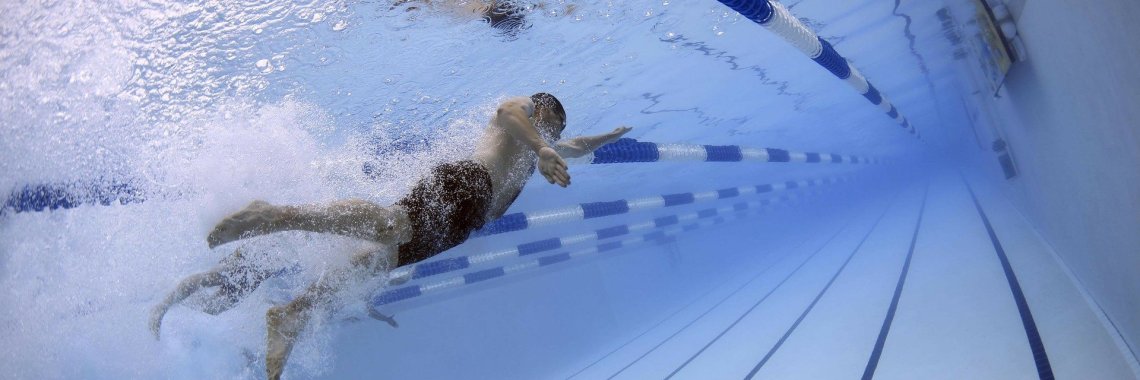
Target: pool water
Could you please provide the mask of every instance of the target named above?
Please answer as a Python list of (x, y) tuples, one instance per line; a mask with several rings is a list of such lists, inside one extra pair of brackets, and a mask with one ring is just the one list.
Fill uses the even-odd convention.
[[(359, 198), (387, 205), (399, 199), (436, 164), (466, 158), (499, 104), (511, 97), (549, 91), (568, 109), (566, 136), (594, 135), (630, 125), (629, 137), (642, 142), (776, 149), (874, 158), (877, 163), (735, 162), (670, 161), (570, 166), (574, 184), (562, 189), (534, 177), (508, 212), (535, 213), (590, 203), (775, 184), (773, 192), (701, 200), (478, 238), (433, 258), (458, 260), (538, 241), (692, 214), (650, 239), (631, 231), (619, 247), (585, 244), (514, 257), (385, 288), (381, 277), (348, 292), (332, 313), (309, 326), (291, 357), (285, 378), (517, 379), (696, 378), (1045, 378), (1036, 352), (1043, 344), (1058, 378), (1134, 378), (1135, 359), (1110, 321), (1007, 194), (990, 148), (995, 110), (980, 106), (987, 85), (977, 73), (976, 11), (972, 1), (783, 1), (783, 5), (851, 62), (922, 135), (918, 140), (865, 98), (779, 37), (718, 2), (559, 0), (519, 4), (527, 17), (514, 27), (492, 27), (463, 2), (289, 1), (87, 2), (83, 1), (8, 1), (0, 5), (0, 188), (12, 191), (0, 221), (1, 378), (264, 378), (265, 308), (291, 300), (303, 287), (371, 245), (349, 238), (289, 231), (209, 250), (204, 237), (221, 218), (258, 199), (281, 205)], [(146, 327), (150, 311), (185, 276), (209, 269), (240, 246), (266, 265), (299, 268), (268, 281), (236, 308), (213, 317), (184, 306), (170, 309), (157, 341)], [(419, 296), (377, 304), (376, 295), (413, 287)], [(783, 190), (787, 181), (848, 179)], [(397, 328), (368, 317), (369, 308), (395, 317)], [(745, 214), (732, 209), (739, 201), (755, 201)]]

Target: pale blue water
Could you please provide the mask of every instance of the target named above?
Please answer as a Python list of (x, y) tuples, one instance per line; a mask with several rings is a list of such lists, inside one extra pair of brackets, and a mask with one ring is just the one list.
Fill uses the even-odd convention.
[[(361, 300), (352, 300), (335, 316), (310, 329), (294, 352), (286, 378), (388, 378), (415, 379), (662, 378), (708, 341), (684, 333), (665, 339), (733, 289), (775, 264), (766, 281), (792, 272), (780, 259), (802, 257), (846, 225), (852, 246), (893, 199), (916, 209), (930, 168), (956, 165), (988, 143), (971, 132), (975, 117), (961, 99), (976, 88), (964, 69), (973, 57), (951, 35), (970, 31), (968, 4), (956, 1), (945, 11), (962, 18), (944, 25), (937, 1), (788, 1), (784, 4), (864, 73), (924, 135), (920, 143), (864, 98), (779, 38), (715, 1), (552, 1), (529, 14), (526, 29), (509, 36), (476, 19), (430, 7), (410, 11), (383, 1), (264, 1), (249, 2), (9, 1), (0, 6), (0, 155), (0, 189), (123, 178), (152, 195), (146, 202), (0, 216), (0, 378), (263, 378), (264, 310), (361, 247), (361, 242), (310, 234), (286, 234), (254, 240), (250, 247), (306, 269), (290, 279), (271, 281), (235, 309), (214, 317), (178, 306), (167, 315), (160, 342), (147, 331), (148, 310), (184, 276), (208, 269), (233, 248), (207, 249), (205, 234), (221, 217), (258, 198), (277, 203), (317, 202), (352, 197), (392, 203), (435, 163), (465, 157), (500, 100), (542, 91), (558, 95), (568, 111), (567, 135), (599, 134), (624, 124), (634, 128), (627, 137), (653, 142), (758, 147), (882, 157), (892, 166), (740, 163), (658, 163), (572, 166), (573, 185), (564, 190), (535, 178), (510, 211), (538, 211), (573, 204), (849, 174), (865, 179), (799, 206), (681, 234), (674, 243), (653, 244), (522, 273), (385, 307), (401, 323), (398, 329), (367, 319)], [(708, 206), (697, 205), (471, 240), (439, 257), (454, 257)], [(770, 345), (761, 350), (725, 349), (697, 357), (678, 376), (686, 378), (739, 378), (726, 362), (757, 362)], [(914, 216), (883, 220), (900, 226), (890, 237), (908, 240)], [(803, 276), (824, 283), (835, 267), (807, 267)], [(737, 315), (712, 313), (705, 321), (726, 325)], [(742, 310), (764, 293), (733, 306)]]

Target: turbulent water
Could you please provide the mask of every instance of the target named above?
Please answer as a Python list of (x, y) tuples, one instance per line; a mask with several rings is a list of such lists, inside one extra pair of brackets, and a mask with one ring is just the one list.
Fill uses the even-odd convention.
[[(161, 343), (145, 329), (150, 307), (184, 275), (207, 269), (230, 251), (206, 249), (203, 237), (215, 221), (255, 198), (283, 204), (353, 197), (391, 203), (434, 163), (463, 156), (486, 122), (486, 115), (506, 95), (504, 82), (471, 87), (472, 78), (503, 72), (542, 59), (540, 54), (519, 54), (506, 65), (480, 49), (501, 49), (505, 43), (546, 45), (547, 40), (516, 42), (479, 22), (416, 9), (394, 8), (385, 3), (328, 1), (160, 2), (13, 1), (0, 5), (0, 111), (3, 131), (0, 188), (11, 189), (29, 184), (125, 181), (149, 195), (146, 203), (5, 216), (2, 222), (0, 316), (5, 344), (0, 372), (16, 378), (139, 377), (213, 378), (259, 374), (265, 306), (275, 300), (305, 281), (275, 285), (218, 318), (176, 308), (167, 316)], [(286, 234), (248, 244), (260, 259), (303, 262), (309, 279), (341, 263), (362, 244), (346, 239)], [(322, 339), (307, 339), (294, 357), (301, 367), (318, 374), (323, 366)], [(557, 81), (529, 71), (508, 74), (531, 85)]]
[[(790, 146), (808, 150), (891, 155), (908, 149), (889, 144), (907, 139), (895, 130), (867, 124), (887, 121), (855, 95), (838, 100), (811, 95), (846, 88), (834, 81), (798, 79), (803, 57), (765, 35), (759, 41), (772, 49), (745, 49), (755, 41), (755, 25), (717, 4), (672, 4), (668, 2), (549, 1), (532, 9), (522, 32), (505, 34), (477, 18), (429, 7), (393, 6), (387, 1), (11, 1), (0, 5), (0, 190), (35, 184), (128, 183), (148, 196), (144, 203), (0, 215), (0, 376), (15, 378), (219, 378), (260, 376), (265, 309), (366, 246), (350, 239), (288, 233), (246, 243), (261, 259), (300, 264), (306, 270), (291, 280), (272, 281), (248, 301), (217, 317), (175, 307), (167, 316), (159, 342), (146, 329), (150, 308), (185, 275), (208, 269), (235, 247), (208, 250), (204, 237), (216, 221), (254, 199), (293, 204), (356, 197), (386, 203), (394, 201), (435, 163), (466, 156), (497, 104), (509, 96), (551, 91), (567, 103), (571, 134), (599, 133), (632, 122), (635, 138), (673, 142)], [(654, 170), (603, 167), (576, 171), (590, 191), (558, 194), (552, 187), (530, 187), (519, 202), (524, 207), (712, 188), (741, 180), (735, 169), (677, 166)], [(328, 369), (330, 337), (318, 326), (298, 347), (293, 360), (301, 374), (319, 375)], [(829, 124), (828, 132), (846, 139), (821, 139), (819, 131), (785, 122), (800, 119)], [(772, 176), (774, 169), (749, 170), (748, 179)], [(813, 168), (795, 174), (801, 176), (830, 171)], [(697, 182), (684, 177), (698, 172), (708, 180)], [(906, 83), (926, 81), (915, 73)]]

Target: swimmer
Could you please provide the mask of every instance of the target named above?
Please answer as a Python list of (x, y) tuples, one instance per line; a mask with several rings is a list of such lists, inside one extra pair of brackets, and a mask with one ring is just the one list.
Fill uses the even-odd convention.
[(187, 304), (198, 310), (213, 315), (217, 315), (234, 307), (254, 290), (265, 280), (284, 271), (282, 270), (268, 270), (260, 268), (244, 256), (243, 249), (239, 248), (231, 255), (225, 258), (215, 267), (208, 271), (188, 276), (163, 301), (151, 310), (150, 328), (156, 339), (159, 339), (162, 320), (170, 307), (181, 302), (188, 297), (206, 287), (217, 287), (216, 291), (201, 302)]
[[(526, 17), (531, 9), (544, 11), (550, 7), (544, 2), (533, 3), (524, 1), (494, 0), (488, 1), (462, 1), (464, 2), (432, 0), (398, 0), (393, 3), (393, 7), (408, 5), (405, 10), (412, 11), (420, 7), (410, 3), (419, 3), (451, 13), (460, 18), (465, 18), (473, 16), (480, 18), (494, 28), (508, 35), (514, 36), (520, 31), (527, 28)], [(575, 5), (567, 4), (560, 14), (565, 15), (573, 14), (576, 9)]]
[(563, 157), (580, 157), (618, 139), (632, 129), (623, 125), (606, 134), (560, 140), (566, 121), (566, 113), (560, 102), (551, 94), (540, 93), (527, 97), (511, 98), (500, 105), (468, 159), (438, 165), (402, 199), (387, 207), (363, 200), (348, 200), (322, 204), (291, 206), (277, 206), (257, 200), (242, 210), (223, 219), (206, 238), (211, 248), (237, 240), (281, 231), (296, 230), (335, 234), (363, 239), (379, 244), (385, 248), (356, 254), (351, 259), (349, 267), (331, 271), (314, 283), (290, 303), (270, 308), (266, 313), (267, 329), (266, 369), (269, 380), (281, 377), (288, 356), (299, 335), (317, 310), (330, 308), (334, 295), (341, 289), (365, 282), (368, 278), (384, 274), (392, 268), (422, 261), (464, 242), (471, 232), (502, 216), (518, 196), (536, 168), (549, 183), (565, 187), (572, 183)]

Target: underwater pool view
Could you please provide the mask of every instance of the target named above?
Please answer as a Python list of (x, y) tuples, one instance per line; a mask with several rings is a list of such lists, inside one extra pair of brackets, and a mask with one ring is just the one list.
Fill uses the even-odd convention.
[[(1135, 295), (1105, 293), (1089, 266), (1067, 267), (1069, 238), (1042, 237), (1038, 215), (1006, 181), (1019, 163), (1029, 180), (1042, 174), (1005, 151), (1004, 108), (995, 91), (982, 2), (971, 0), (787, 0), (770, 7), (779, 26), (754, 21), (718, 1), (531, 1), (32, 1), (12, 0), (0, 6), (0, 191), (7, 191), (0, 226), (0, 378), (266, 378), (266, 310), (297, 298), (312, 282), (334, 277), (358, 253), (379, 249), (369, 240), (300, 230), (268, 234), (210, 248), (206, 239), (219, 221), (258, 199), (277, 205), (318, 204), (356, 198), (386, 207), (400, 200), (439, 165), (470, 158), (504, 103), (542, 91), (556, 96), (566, 110), (564, 138), (599, 135), (626, 125), (624, 138), (568, 163), (572, 183), (563, 189), (534, 174), (501, 220), (491, 220), (465, 242), (427, 260), (350, 283), (305, 326), (285, 365), (284, 378), (507, 379), (964, 378), (1135, 378), (1139, 372), (1128, 342), (1136, 318), (1132, 306)], [(215, 267), (236, 252), (273, 275), (217, 316), (202, 312), (216, 290), (203, 290), (168, 309), (155, 335), (152, 312), (185, 278)], [(1123, 237), (1108, 249), (1122, 257), (1138, 248)], [(779, 30), (801, 31), (805, 45), (784, 38)], [(1121, 237), (1136, 216), (1121, 216)], [(1135, 188), (1122, 203), (1136, 208)]]

